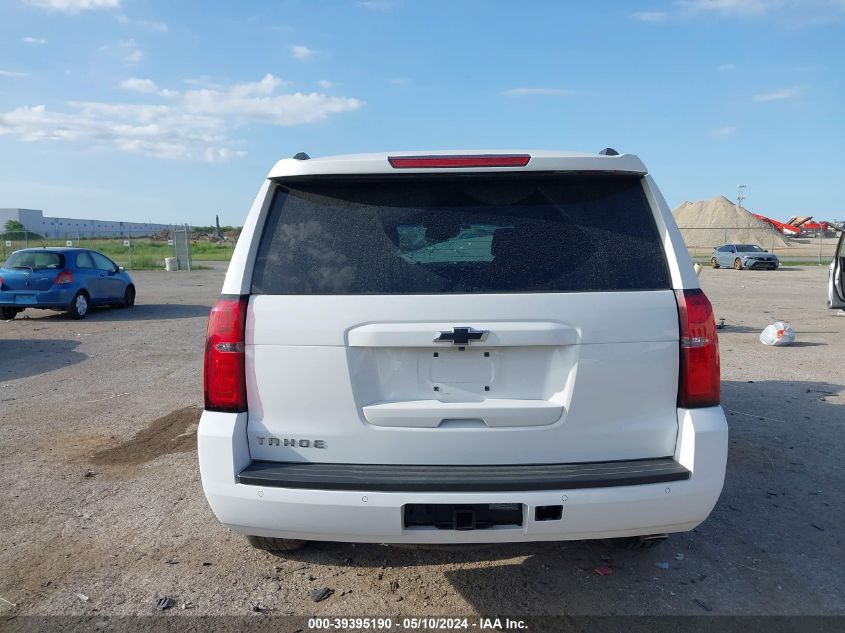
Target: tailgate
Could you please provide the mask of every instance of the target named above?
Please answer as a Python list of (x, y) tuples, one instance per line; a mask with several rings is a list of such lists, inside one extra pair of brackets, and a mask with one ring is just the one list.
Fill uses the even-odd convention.
[(673, 455), (677, 431), (678, 315), (659, 238), (638, 178), (545, 175), (519, 178), (490, 177), (325, 181), (280, 185), (259, 248), (247, 321), (246, 357), (251, 458), (268, 461), (379, 464), (552, 464), (653, 458)]

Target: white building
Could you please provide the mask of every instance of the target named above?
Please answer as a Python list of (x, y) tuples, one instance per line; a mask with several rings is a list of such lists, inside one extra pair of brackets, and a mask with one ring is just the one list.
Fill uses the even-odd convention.
[(4, 231), (7, 220), (17, 220), (28, 230), (48, 238), (62, 238), (73, 239), (79, 237), (110, 237), (155, 234), (169, 229), (171, 225), (140, 222), (125, 222), (109, 220), (101, 220), (55, 217), (44, 216), (43, 211), (39, 210), (16, 208), (0, 208), (0, 232)]

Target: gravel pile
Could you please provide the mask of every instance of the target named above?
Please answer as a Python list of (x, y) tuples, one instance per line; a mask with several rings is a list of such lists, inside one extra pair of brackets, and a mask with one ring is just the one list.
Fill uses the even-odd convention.
[(766, 249), (789, 247), (789, 243), (768, 223), (755, 217), (723, 196), (719, 195), (707, 200), (692, 202), (685, 201), (672, 211), (688, 248), (709, 248), (727, 243), (740, 243), (757, 244)]

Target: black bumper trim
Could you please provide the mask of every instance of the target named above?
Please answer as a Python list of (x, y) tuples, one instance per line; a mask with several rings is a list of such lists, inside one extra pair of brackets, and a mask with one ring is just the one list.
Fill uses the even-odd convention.
[(238, 483), (248, 485), (299, 489), (386, 492), (483, 492), (581, 489), (648, 484), (687, 480), (692, 473), (669, 457), (624, 461), (566, 464), (454, 466), (430, 465), (380, 465), (254, 461), (237, 476)]

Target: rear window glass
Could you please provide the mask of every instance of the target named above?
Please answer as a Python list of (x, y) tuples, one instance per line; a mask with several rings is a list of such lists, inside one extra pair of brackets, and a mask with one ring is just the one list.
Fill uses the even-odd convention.
[(639, 177), (499, 174), (492, 178), (488, 176), (356, 178), (285, 181), (277, 187), (262, 237), (254, 270), (252, 292), (258, 294), (346, 294), (563, 292), (664, 289), (671, 287), (662, 245)]
[(47, 251), (24, 251), (14, 253), (8, 258), (3, 266), (8, 269), (30, 269), (35, 270), (64, 268), (64, 256), (59, 253)]

